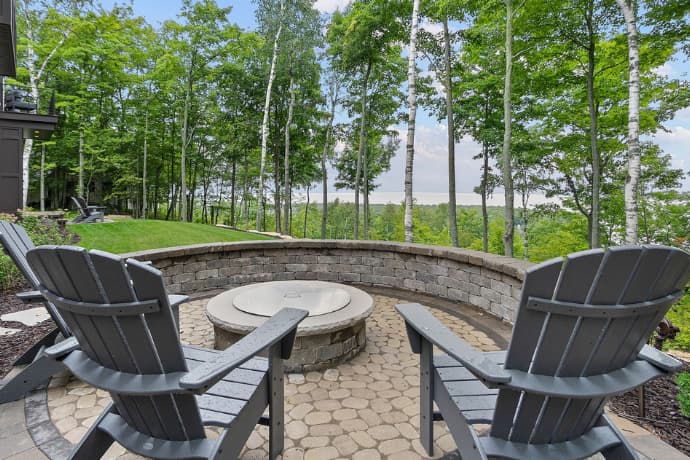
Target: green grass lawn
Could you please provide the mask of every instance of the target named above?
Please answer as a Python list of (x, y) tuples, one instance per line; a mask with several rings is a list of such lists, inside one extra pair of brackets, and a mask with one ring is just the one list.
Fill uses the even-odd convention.
[(77, 245), (90, 249), (98, 249), (114, 253), (124, 253), (142, 250), (205, 243), (271, 239), (266, 236), (221, 228), (209, 225), (168, 221), (127, 219), (108, 223), (76, 224), (67, 226), (69, 230), (77, 234), (81, 238)]

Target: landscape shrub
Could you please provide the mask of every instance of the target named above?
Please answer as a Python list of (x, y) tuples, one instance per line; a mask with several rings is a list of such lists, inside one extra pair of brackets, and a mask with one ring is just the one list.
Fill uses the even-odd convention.
[(673, 340), (666, 341), (664, 345), (665, 350), (669, 348), (690, 351), (690, 293), (687, 292), (681, 299), (678, 304), (674, 305), (668, 312), (666, 316), (674, 325), (680, 328), (680, 331)]
[[(61, 230), (57, 224), (53, 221), (30, 216), (26, 216), (19, 220), (16, 216), (7, 214), (0, 214), (0, 220), (18, 223), (23, 226), (36, 245), (49, 244), (70, 244), (74, 242), (74, 235), (67, 230)], [(0, 253), (0, 292), (10, 290), (18, 287), (24, 282), (23, 277), (10, 258), (5, 253)]]
[(684, 372), (677, 375), (676, 380), (679, 389), (677, 397), (679, 404), (681, 412), (684, 416), (690, 418), (690, 373)]

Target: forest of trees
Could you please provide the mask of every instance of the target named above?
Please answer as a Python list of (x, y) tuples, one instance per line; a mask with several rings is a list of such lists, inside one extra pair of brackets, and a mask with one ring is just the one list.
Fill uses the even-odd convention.
[[(27, 205), (49, 209), (67, 207), (70, 195), (80, 194), (112, 211), (148, 218), (225, 223), (231, 226), (320, 238), (377, 238), (469, 246), (520, 257), (547, 224), (554, 235), (575, 225), (579, 246), (594, 247), (625, 242), (655, 242), (690, 247), (690, 196), (680, 188), (687, 171), (672, 168), (671, 158), (652, 138), (680, 110), (690, 107), (689, 84), (657, 70), (674, 60), (690, 58), (690, 0), (520, 0), (353, 0), (344, 11), (324, 16), (314, 8), (314, 0), (255, 0), (257, 27), (252, 31), (231, 22), (231, 9), (218, 6), (214, 0), (184, 0), (177, 18), (154, 28), (125, 5), (108, 10), (89, 0), (17, 0), (19, 73), (13, 84), (25, 85), (34, 97), (54, 91), (60, 122), (50, 143), (25, 142), (28, 173)], [(448, 126), (448, 164), (439, 165), (439, 181), (448, 181), (450, 206), (435, 207), (434, 216), (412, 202), (415, 114), (418, 105)], [(458, 150), (456, 140), (468, 135), (481, 145), (480, 185), (475, 191), (484, 197), (505, 189), (507, 208), (498, 214), (485, 206), (473, 216), (455, 205), (455, 160), (470, 153)], [(402, 143), (396, 127), (407, 123), (406, 176), (399, 179), (407, 194), (406, 203), (372, 211), (368, 198)], [(328, 187), (355, 191), (355, 205), (296, 205), (293, 197), (320, 185), (326, 204)], [(529, 196), (536, 193), (560, 196), (562, 209), (530, 209)], [(471, 219), (472, 240), (463, 228)]]

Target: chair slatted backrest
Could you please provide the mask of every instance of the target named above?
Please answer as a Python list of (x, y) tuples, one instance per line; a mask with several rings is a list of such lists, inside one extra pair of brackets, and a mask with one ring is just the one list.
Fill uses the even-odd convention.
[[(27, 252), (35, 247), (34, 243), (24, 228), (20, 225), (5, 221), (0, 221), (0, 240), (6, 252), (16, 266), (34, 290), (39, 290), (39, 281), (35, 274), (27, 262)], [(52, 303), (46, 301), (44, 304), (46, 309), (56, 324), (62, 334), (66, 337), (71, 336), (71, 331), (62, 318)]]
[(79, 197), (72, 196), (71, 198), (75, 204), (76, 207), (81, 216), (85, 217), (89, 217), (90, 215), (91, 214), (85, 201), (83, 198)]
[[(107, 253), (66, 246), (42, 246), (28, 252), (28, 261), (38, 277), (46, 294), (55, 298), (54, 303), (76, 336), (82, 349), (92, 360), (109, 369), (134, 374), (162, 374), (187, 371), (187, 368), (161, 273), (154, 268), (133, 260), (123, 261), (120, 257)], [(157, 438), (179, 441), (205, 438), (198, 407), (194, 396), (186, 394), (170, 394), (146, 396), (132, 396), (110, 392), (119, 413), (135, 430)], [(153, 299), (160, 306), (154, 311), (135, 314), (130, 311)], [(90, 311), (74, 307), (74, 302), (84, 302), (97, 305)], [(108, 309), (108, 304), (128, 304), (118, 309)], [(98, 307), (108, 312), (98, 312)]]
[[(574, 377), (604, 374), (624, 367), (634, 360), (659, 322), (687, 283), (690, 276), (690, 255), (679, 249), (661, 246), (622, 246), (608, 249), (584, 251), (562, 259), (554, 259), (532, 268), (526, 273), (519, 309), (506, 359), (505, 368), (543, 375), (562, 377)], [(499, 391), (492, 427), (492, 436), (512, 441), (539, 444), (567, 441), (587, 432), (596, 422), (608, 398), (585, 399), (549, 397), (508, 389)]]

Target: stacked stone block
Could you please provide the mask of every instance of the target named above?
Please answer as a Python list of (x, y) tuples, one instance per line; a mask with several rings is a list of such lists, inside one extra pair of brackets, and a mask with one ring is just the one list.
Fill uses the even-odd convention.
[(188, 294), (207, 290), (228, 289), (255, 282), (290, 280), (319, 280), (398, 289), (431, 295), (472, 305), (510, 322), (514, 321), (524, 272), (531, 264), (527, 262), (496, 255), (455, 248), (373, 241), (357, 241), (277, 240), (199, 245), (140, 252), (128, 255), (143, 260), (151, 260), (164, 274), (169, 291)]

